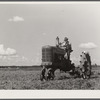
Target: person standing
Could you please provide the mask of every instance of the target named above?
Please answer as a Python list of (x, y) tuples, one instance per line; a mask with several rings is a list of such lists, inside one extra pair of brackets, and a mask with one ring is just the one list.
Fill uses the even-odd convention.
[(72, 49), (71, 43), (70, 45), (68, 38), (66, 36), (64, 39), (64, 42), (61, 43), (60, 47), (63, 48), (66, 52), (64, 56), (66, 59), (70, 60), (70, 54), (73, 50)]

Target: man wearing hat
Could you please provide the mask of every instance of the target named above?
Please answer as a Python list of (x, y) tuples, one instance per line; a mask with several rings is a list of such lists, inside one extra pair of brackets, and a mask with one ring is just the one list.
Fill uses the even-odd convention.
[(63, 48), (66, 52), (64, 56), (66, 59), (70, 60), (70, 53), (73, 51), (70, 43), (69, 42), (67, 37), (64, 38), (64, 42), (62, 42), (60, 46), (62, 47), (60, 48)]

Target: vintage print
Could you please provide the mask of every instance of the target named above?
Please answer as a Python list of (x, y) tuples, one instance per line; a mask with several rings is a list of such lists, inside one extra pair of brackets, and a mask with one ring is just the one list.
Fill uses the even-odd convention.
[(61, 90), (96, 90), (100, 89), (100, 2), (45, 2), (17, 3), (12, 3), (0, 3), (0, 89), (3, 90)]

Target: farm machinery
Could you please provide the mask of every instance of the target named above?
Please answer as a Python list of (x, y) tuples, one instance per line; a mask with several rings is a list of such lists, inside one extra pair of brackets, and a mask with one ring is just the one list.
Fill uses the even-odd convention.
[[(60, 69), (60, 71), (64, 71), (65, 72), (74, 70), (74, 68), (75, 68), (73, 63), (71, 63), (71, 60), (67, 60), (64, 58), (65, 52), (65, 50), (57, 47), (51, 46), (43, 46), (42, 49), (42, 65), (41, 63), (42, 67), (41, 76), (41, 80), (45, 79), (44, 78), (48, 80), (48, 77), (51, 76), (51, 79), (54, 79), (54, 74), (55, 70)], [(52, 75), (47, 75), (50, 73)]]
[[(40, 76), (40, 79), (41, 81), (45, 79), (46, 80), (53, 80), (55, 76), (54, 74), (57, 69), (59, 69), (59, 70), (64, 72), (68, 72), (72, 75), (75, 75), (79, 77), (87, 78), (88, 75), (90, 78), (91, 72), (91, 64), (88, 59), (87, 59), (88, 58), (89, 58), (89, 54), (88, 57), (87, 57), (86, 54), (87, 53), (82, 53), (81, 57), (86, 57), (87, 58), (84, 58), (82, 58), (87, 60), (84, 60), (80, 61), (80, 66), (83, 66), (81, 67), (75, 67), (74, 63), (72, 63), (71, 59), (70, 61), (70, 54), (73, 50), (69, 49), (67, 51), (64, 49), (58, 46), (52, 46), (46, 45), (48, 46), (43, 46), (42, 49), (42, 65), (41, 63), (42, 68)], [(66, 58), (68, 59), (66, 59), (65, 55), (68, 54), (66, 55), (69, 56), (69, 57)], [(83, 56), (84, 54), (85, 56)]]

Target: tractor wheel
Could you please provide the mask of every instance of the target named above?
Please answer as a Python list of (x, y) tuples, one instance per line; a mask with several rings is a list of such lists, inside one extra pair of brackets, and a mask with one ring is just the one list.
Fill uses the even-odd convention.
[(44, 78), (45, 79), (46, 68), (44, 66), (43, 68), (40, 75), (40, 79), (42, 82)]
[(53, 80), (54, 78), (54, 73), (52, 68), (49, 68), (47, 71), (46, 78), (47, 82), (49, 80)]
[(42, 73), (40, 76), (40, 80), (43, 81), (43, 78), (44, 80)]

